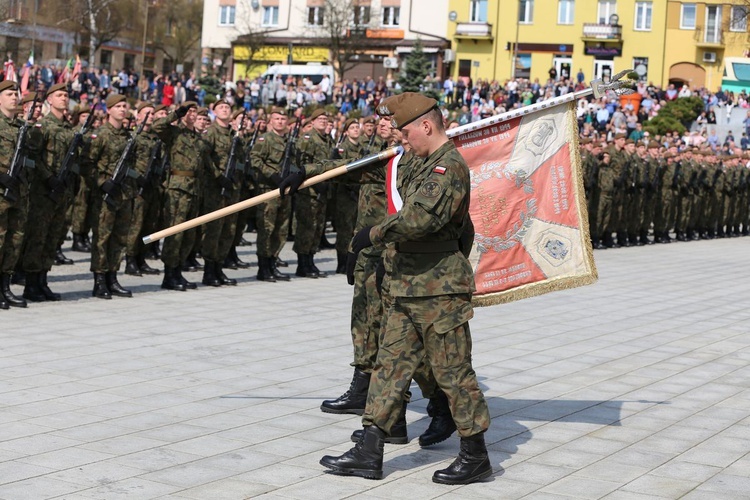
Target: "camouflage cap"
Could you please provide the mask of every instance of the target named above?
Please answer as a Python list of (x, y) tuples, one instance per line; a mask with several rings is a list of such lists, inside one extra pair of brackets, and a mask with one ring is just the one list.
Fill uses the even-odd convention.
[(392, 122), (393, 128), (401, 129), (419, 118), (437, 106), (436, 100), (414, 92), (405, 92), (398, 95), (391, 101), (389, 101), (389, 109), (393, 111)]
[(122, 94), (111, 93), (106, 99), (105, 104), (108, 109), (122, 102), (126, 101), (126, 96)]
[(18, 86), (17, 83), (11, 80), (5, 80), (1, 82), (0, 83), (0, 92), (7, 90), (18, 90)]
[(59, 84), (52, 85), (47, 91), (46, 97), (47, 96), (48, 97), (52, 95), (54, 93), (59, 91), (63, 91), (67, 93), (68, 91), (67, 83), (57, 83)]

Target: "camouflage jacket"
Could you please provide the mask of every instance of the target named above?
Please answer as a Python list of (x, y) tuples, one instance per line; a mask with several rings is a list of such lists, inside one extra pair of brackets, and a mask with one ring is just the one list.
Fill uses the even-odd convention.
[[(10, 164), (14, 154), (20, 128), (23, 124), (23, 120), (16, 118), (9, 118), (0, 112), (0, 173), (9, 173), (11, 166)], [(27, 159), (32, 161), (26, 161), (21, 172), (19, 179), (24, 186), (27, 186), (32, 177), (32, 172), (28, 169), (41, 166), (43, 138), (37, 126), (30, 126), (27, 130), (27, 135), (25, 147), (25, 155)]]
[[(136, 137), (136, 142), (135, 169), (138, 174), (142, 176), (145, 176), (148, 170), (153, 149), (159, 141), (159, 139), (156, 134), (149, 130), (150, 131), (144, 131)], [(160, 163), (161, 155), (156, 159), (156, 163)], [(162, 156), (164, 153), (163, 148), (162, 150)], [(156, 164), (154, 168), (159, 167)]]
[[(302, 165), (319, 161), (324, 161), (330, 159), (332, 146), (330, 137), (316, 130), (313, 130), (302, 136), (297, 145), (299, 153), (300, 162)], [(315, 188), (298, 191), (300, 195), (317, 196)]]
[(57, 175), (67, 152), (75, 134), (75, 131), (70, 123), (59, 119), (51, 113), (49, 113), (34, 125), (42, 134), (44, 146), (43, 160), (37, 168), (36, 174), (38, 179), (41, 180)]
[(172, 190), (178, 190), (190, 195), (196, 196), (200, 194), (200, 182), (207, 169), (208, 161), (208, 146), (201, 136), (197, 131), (189, 129), (182, 124), (172, 124), (178, 119), (176, 114), (173, 112), (165, 117), (155, 121), (151, 128), (165, 144), (169, 156), (171, 167), (166, 183), (166, 188)]
[[(106, 121), (91, 137), (91, 144), (89, 148), (89, 162), (93, 168), (92, 174), (97, 186), (101, 187), (105, 182), (113, 177), (118, 162), (132, 133), (124, 127), (117, 129)], [(131, 199), (135, 197), (137, 191), (136, 180), (135, 161), (138, 154), (137, 144), (125, 162), (128, 172), (123, 178), (121, 186), (123, 199)]]
[(279, 188), (275, 182), (271, 180), (271, 175), (276, 174), (281, 175), (282, 167), (282, 162), (287, 140), (287, 136), (282, 136), (271, 130), (257, 138), (250, 154), (252, 168), (254, 173), (260, 190), (264, 192)]
[[(383, 149), (386, 143), (382, 138), (377, 135), (377, 128), (375, 129), (373, 143), (371, 147), (369, 145), (371, 138), (366, 135), (367, 134), (362, 133), (359, 139), (359, 144), (364, 155), (374, 153)], [(369, 148), (369, 152), (367, 151)]]
[(375, 248), (380, 249), (389, 246), (385, 256), (385, 264), (389, 280), (389, 294), (395, 297), (423, 297), (443, 295), (472, 293), (474, 289), (473, 271), (465, 255), (457, 250), (434, 253), (412, 253), (399, 250), (399, 245), (414, 242), (418, 243), (457, 242), (465, 235), (469, 219), (470, 180), (468, 167), (452, 141), (448, 141), (423, 161), (409, 161), (400, 192), (404, 205), (398, 213), (390, 215), (371, 229), (370, 236)]

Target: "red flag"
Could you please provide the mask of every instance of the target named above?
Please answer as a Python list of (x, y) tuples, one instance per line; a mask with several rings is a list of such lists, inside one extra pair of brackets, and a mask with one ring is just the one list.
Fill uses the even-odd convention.
[(72, 75), (71, 79), (74, 80), (78, 77), (81, 72), (81, 62), (80, 58), (77, 54), (76, 57), (76, 61), (72, 71)]
[(17, 81), (17, 77), (13, 61), (10, 59), (4, 63), (5, 75), (5, 80)]
[(72, 59), (69, 59), (65, 66), (63, 70), (58, 77), (57, 83), (66, 83), (68, 80), (70, 72), (70, 68), (72, 67)]

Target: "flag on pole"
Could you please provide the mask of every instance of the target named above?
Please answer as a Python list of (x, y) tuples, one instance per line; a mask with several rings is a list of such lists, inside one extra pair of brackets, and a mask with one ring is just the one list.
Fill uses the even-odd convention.
[(79, 55), (76, 55), (76, 59), (74, 67), (73, 65), (71, 80), (76, 80), (81, 72), (81, 61)]
[(17, 81), (17, 77), (13, 61), (9, 58), (4, 64), (5, 78), (3, 79), (8, 80)]
[(65, 66), (58, 77), (57, 83), (66, 83), (68, 80), (70, 73), (71, 68), (73, 67), (72, 58), (67, 61), (67, 62)]
[(31, 71), (34, 64), (34, 59), (33, 48), (28, 60), (24, 66), (23, 71), (20, 87), (22, 96), (26, 94), (28, 90), (28, 85)]
[(471, 177), (471, 216), (476, 231), (474, 245), (469, 259), (474, 269), (476, 290), (473, 303), (480, 306), (504, 303), (549, 292), (594, 283), (597, 278), (589, 232), (577, 138), (578, 134), (573, 101), (462, 133), (452, 139), (469, 166)]

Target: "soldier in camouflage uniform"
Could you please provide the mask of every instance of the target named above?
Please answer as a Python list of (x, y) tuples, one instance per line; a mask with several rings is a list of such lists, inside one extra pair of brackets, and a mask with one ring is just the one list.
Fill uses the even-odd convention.
[[(276, 260), (284, 245), (289, 229), (289, 221), (291, 210), (291, 197), (282, 197), (270, 200), (257, 206), (256, 218), (258, 270), (257, 277), (259, 281), (273, 282), (290, 280), (289, 276), (280, 272), (276, 266)], [(282, 178), (282, 162), (288, 138), (288, 119), (283, 109), (275, 107), (270, 112), (269, 130), (257, 138), (250, 154), (252, 170), (258, 186), (258, 195), (278, 189)]]
[[(196, 217), (199, 209), (198, 200), (200, 192), (200, 180), (207, 168), (207, 147), (194, 127), (197, 111), (197, 103), (188, 101), (165, 117), (154, 122), (153, 130), (165, 143), (171, 163), (171, 170), (167, 174), (164, 214), (164, 225), (170, 227)], [(164, 289), (184, 291), (190, 288), (196, 288), (195, 284), (187, 281), (182, 275), (181, 266), (193, 248), (195, 241), (195, 230), (189, 230), (166, 238), (163, 245), (162, 258), (165, 268), (165, 275), (162, 285)], [(180, 119), (179, 125), (172, 123)]]
[(144, 274), (157, 275), (160, 271), (149, 266), (145, 260), (146, 248), (142, 241), (143, 234), (152, 234), (144, 231), (145, 220), (158, 218), (158, 192), (155, 188), (160, 175), (159, 170), (163, 153), (163, 145), (151, 128), (154, 118), (154, 105), (147, 102), (138, 105), (136, 122), (138, 126), (145, 121), (145, 125), (141, 133), (136, 138), (135, 169), (137, 174), (138, 194), (134, 199), (132, 219), (127, 238), (126, 261), (125, 274), (140, 276)]
[[(314, 262), (314, 255), (318, 250), (325, 227), (326, 204), (328, 192), (328, 186), (326, 182), (315, 186), (311, 189), (300, 191), (297, 195), (295, 201), (295, 217), (297, 221), (295, 237), (293, 249), (298, 257), (298, 266), (295, 274), (301, 277), (318, 278), (327, 275), (318, 269)], [(310, 132), (302, 135), (298, 144), (301, 165), (329, 159), (332, 145), (330, 136), (324, 134), (330, 120), (324, 109), (320, 109), (313, 112), (309, 120), (313, 127)]]
[[(11, 292), (11, 278), (21, 254), (21, 250), (25, 235), (27, 218), (29, 209), (29, 183), (32, 178), (32, 172), (28, 170), (31, 162), (24, 162), (19, 177), (14, 178), (9, 175), (13, 156), (16, 148), (21, 121), (16, 119), (18, 99), (18, 89), (15, 81), (0, 81), (0, 196), (0, 247), (0, 309), (7, 309), (11, 306), (16, 307), (27, 307), (27, 301)], [(27, 134), (26, 142), (28, 146), (25, 152), (28, 158), (32, 160), (36, 157), (36, 152), (32, 151), (33, 143), (39, 140), (31, 138), (35, 129), (31, 128)], [(7, 189), (9, 196), (3, 196)]]
[(362, 228), (352, 240), (352, 250), (356, 253), (366, 247), (387, 248), (385, 263), (387, 286), (393, 300), (385, 314), (385, 324), (381, 331), (380, 347), (363, 418), (365, 431), (356, 446), (340, 457), (324, 456), (320, 464), (338, 473), (377, 479), (382, 478), (383, 442), (398, 417), (411, 378), (424, 356), (428, 359), (440, 387), (447, 394), (453, 417), (461, 437), (461, 452), (452, 465), (433, 474), (433, 481), (448, 484), (466, 484), (483, 479), (492, 474), (483, 434), (490, 422), (488, 409), (471, 364), (471, 342), (468, 321), (472, 316), (471, 295), (474, 290), (473, 274), (469, 262), (461, 251), (459, 242), (468, 222), (470, 179), (466, 163), (446, 135), (436, 100), (408, 92), (397, 96), (393, 123), (404, 132), (416, 155), (425, 158), (406, 186), (402, 209), (375, 226)]
[[(24, 297), (31, 301), (57, 301), (61, 299), (60, 295), (51, 291), (47, 284), (47, 275), (56, 260), (61, 228), (65, 225), (66, 208), (72, 203), (78, 171), (72, 172), (63, 184), (57, 177), (64, 158), (75, 133), (65, 116), (68, 108), (68, 92), (65, 84), (58, 84), (51, 87), (47, 95), (47, 100), (50, 106), (50, 112), (35, 125), (42, 135), (43, 159), (35, 170), (35, 177), (30, 194), (30, 207), (27, 239), (23, 259), (23, 267), (26, 278)], [(51, 197), (51, 191), (55, 191), (60, 196), (56, 200)]]
[(362, 148), (363, 157), (382, 149), (384, 145), (387, 141), (380, 136), (378, 131), (379, 125), (375, 117), (371, 115), (363, 119), (362, 126), (362, 133), (360, 136), (359, 141)]
[(615, 246), (610, 225), (610, 220), (612, 212), (613, 198), (613, 194), (615, 187), (615, 179), (616, 175), (611, 165), (611, 159), (609, 151), (605, 150), (599, 155), (598, 159), (599, 163), (598, 182), (599, 191), (598, 196), (598, 204), (596, 212), (597, 221), (596, 224), (596, 233), (602, 240), (595, 245), (595, 249), (611, 248)]
[[(89, 208), (93, 204), (92, 199), (92, 189), (93, 179), (91, 172), (85, 171), (85, 164), (81, 163), (80, 180), (78, 190), (71, 206), (71, 229), (73, 236), (72, 251), (91, 253), (91, 246), (89, 238), (89, 233), (91, 229), (90, 212)], [(75, 124), (79, 128), (88, 118), (89, 114), (93, 112), (88, 106), (78, 106), (74, 112)]]
[(91, 270), (94, 274), (95, 285), (91, 295), (98, 298), (111, 299), (113, 295), (123, 297), (132, 297), (132, 292), (122, 287), (118, 282), (117, 273), (127, 246), (127, 240), (137, 189), (135, 163), (137, 145), (125, 159), (123, 167), (127, 169), (127, 174), (118, 182), (113, 180), (116, 169), (131, 137), (131, 132), (124, 125), (129, 115), (129, 106), (123, 94), (111, 94), (106, 100), (108, 119), (92, 136), (88, 158), (98, 190), (94, 195), (93, 213), (95, 218), (91, 262)]
[(673, 152), (669, 151), (662, 156), (664, 163), (658, 174), (658, 183), (659, 189), (656, 193), (656, 205), (654, 213), (654, 231), (656, 243), (669, 243), (672, 241), (669, 235), (669, 231), (674, 221), (674, 203), (677, 186), (675, 174), (678, 174), (675, 155)]
[[(235, 203), (239, 200), (239, 177), (235, 174), (228, 178), (225, 174), (233, 141), (237, 143), (235, 153), (236, 168), (244, 169), (242, 141), (237, 130), (233, 130), (231, 122), (235, 119), (244, 120), (244, 112), (238, 111), (233, 118), (231, 106), (225, 100), (218, 100), (214, 106), (215, 120), (209, 127), (203, 138), (208, 148), (210, 161), (204, 177), (203, 190), (203, 213), (209, 213)], [(224, 261), (234, 240), (237, 215), (236, 213), (208, 223), (204, 226), (201, 250), (204, 261), (204, 272), (202, 282), (208, 286), (237, 285), (237, 281), (226, 276), (222, 269)]]
[[(359, 196), (359, 184), (344, 182), (336, 184), (335, 218), (337, 263), (336, 274), (346, 274), (346, 261), (349, 243), (354, 234), (354, 230), (357, 219), (357, 207)], [(362, 147), (358, 140), (361, 134), (360, 124), (356, 118), (348, 119), (342, 128), (342, 132), (345, 136), (338, 148), (337, 157), (346, 160), (355, 160), (362, 157)]]

